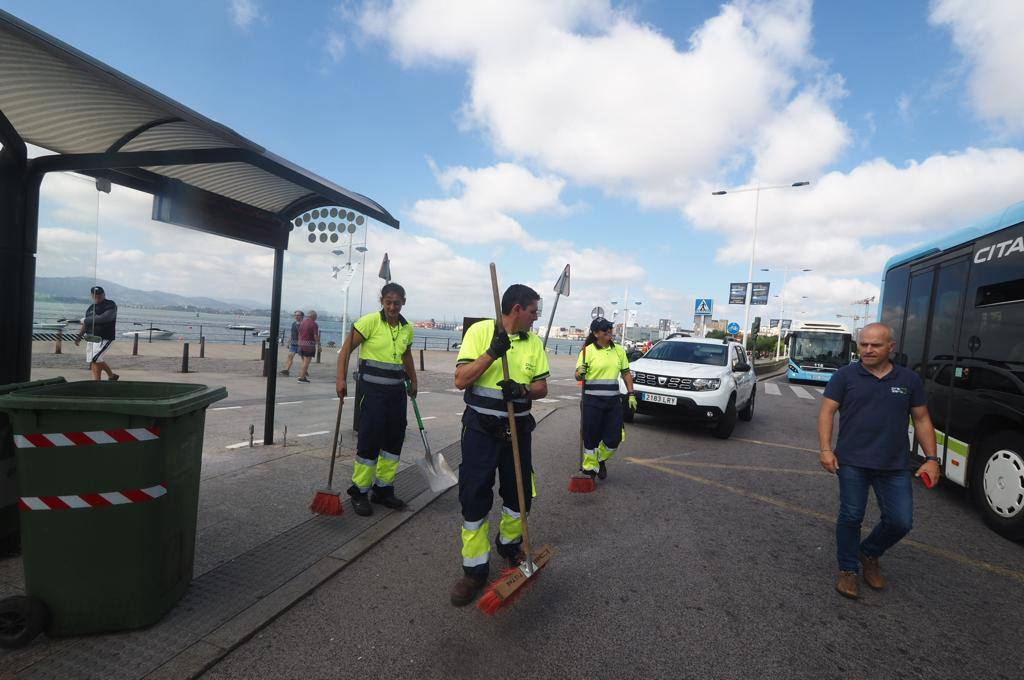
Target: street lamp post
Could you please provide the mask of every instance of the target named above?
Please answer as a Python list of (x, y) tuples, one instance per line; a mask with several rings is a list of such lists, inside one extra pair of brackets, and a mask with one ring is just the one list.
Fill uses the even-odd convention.
[[(779, 360), (781, 346), (782, 322), (784, 314), (785, 300), (785, 289), (788, 282), (788, 274), (791, 272), (799, 272), (804, 273), (814, 271), (809, 268), (794, 269), (787, 267), (777, 268), (774, 271), (783, 271), (784, 277), (783, 287), (780, 291), (780, 305), (779, 332), (777, 340), (776, 354), (775, 359)], [(773, 271), (771, 268), (761, 268), (761, 271), (769, 272)]]
[[(624, 346), (627, 336), (627, 332), (629, 317), (629, 289), (627, 284), (625, 291), (625, 295), (623, 299), (623, 322), (622, 341)], [(634, 301), (635, 305), (641, 305), (642, 301)], [(611, 305), (617, 305), (618, 301), (611, 301)]]
[(755, 187), (713, 191), (712, 196), (720, 196), (733, 193), (755, 192), (755, 206), (751, 250), (746, 288), (743, 332), (745, 347), (750, 334), (750, 304), (753, 270), (755, 259), (759, 209), (759, 196), (762, 191), (802, 187), (810, 185), (810, 181), (800, 181), (784, 185), (777, 185), (762, 187), (758, 181)]

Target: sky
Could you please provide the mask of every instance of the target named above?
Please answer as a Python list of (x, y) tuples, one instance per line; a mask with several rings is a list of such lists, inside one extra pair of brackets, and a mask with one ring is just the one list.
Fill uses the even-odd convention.
[[(557, 274), (571, 264), (572, 294), (559, 302), (557, 325), (587, 324), (592, 307), (636, 306), (643, 324), (667, 318), (689, 325), (696, 297), (713, 298), (716, 318), (743, 321), (743, 307), (726, 305), (729, 283), (747, 281), (757, 197), (757, 231), (753, 281), (771, 281), (771, 303), (753, 314), (820, 321), (864, 312), (853, 301), (878, 294), (883, 264), (892, 256), (1024, 199), (1024, 94), (1016, 73), (1024, 58), (1024, 4), (1016, 0), (840, 3), (802, 0), (708, 2), (578, 0), (212, 1), (165, 0), (146, 3), (0, 0), (0, 7), (321, 176), (375, 199), (402, 221), (398, 231), (374, 222), (368, 231), (363, 299), (354, 287), (351, 311), (373, 309), (379, 262), (387, 251), (394, 279), (408, 288), (407, 317), (414, 319), (483, 316), (490, 310), (487, 263), (495, 261), (503, 286), (516, 281), (536, 287), (550, 311)], [(268, 250), (150, 221), (151, 197), (118, 187), (107, 196), (79, 177), (57, 174), (44, 181), (37, 271), (39, 276), (93, 276), (140, 288), (269, 304), (273, 256)], [(341, 313), (345, 298), (330, 269), (339, 259), (294, 232), (286, 259), (284, 304)], [(713, 197), (715, 189), (786, 186)]]

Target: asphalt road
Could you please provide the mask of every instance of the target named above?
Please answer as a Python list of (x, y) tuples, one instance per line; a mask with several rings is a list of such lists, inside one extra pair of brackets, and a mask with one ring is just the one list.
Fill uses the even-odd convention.
[[(916, 491), (914, 532), (882, 560), (890, 586), (851, 602), (834, 593), (834, 515), (837, 505), (836, 481), (817, 467), (814, 422), (820, 392), (805, 387), (803, 397), (783, 382), (770, 381), (777, 389), (761, 385), (754, 421), (740, 424), (728, 442), (660, 420), (639, 416), (608, 477), (592, 495), (567, 494), (567, 480), (575, 466), (577, 412), (561, 407), (544, 421), (534, 436), (539, 492), (530, 524), (536, 543), (551, 543), (557, 552), (527, 593), (513, 607), (487, 618), (474, 608), (454, 609), (448, 602), (448, 590), (459, 574), (459, 512), (456, 491), (450, 491), (209, 671), (209, 678), (929, 678), (1020, 678), (1024, 664), (1020, 615), (1024, 608), (1024, 545), (1007, 542), (988, 530), (955, 485)], [(868, 521), (878, 518), (872, 501)]]

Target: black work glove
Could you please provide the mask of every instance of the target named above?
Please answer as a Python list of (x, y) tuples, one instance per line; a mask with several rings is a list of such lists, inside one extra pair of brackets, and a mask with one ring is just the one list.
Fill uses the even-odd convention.
[(492, 359), (496, 360), (505, 354), (511, 347), (511, 341), (507, 332), (503, 327), (499, 326), (496, 328), (490, 345), (486, 352)]
[(518, 383), (512, 380), (501, 380), (498, 384), (501, 388), (502, 396), (505, 401), (512, 401), (526, 396), (529, 388), (524, 384)]

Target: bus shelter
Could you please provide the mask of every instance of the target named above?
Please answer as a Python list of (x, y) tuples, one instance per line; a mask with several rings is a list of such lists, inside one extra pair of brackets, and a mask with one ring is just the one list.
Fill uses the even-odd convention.
[[(0, 336), (0, 385), (28, 380), (31, 368), (33, 306), (40, 188), (44, 176), (49, 172), (72, 171), (153, 195), (153, 219), (273, 249), (275, 254), (271, 298), (271, 338), (279, 338), (284, 253), (295, 218), (316, 207), (335, 206), (357, 211), (390, 227), (399, 228), (399, 221), (374, 200), (335, 184), (272, 153), (248, 139), (5, 12), (0, 12), (0, 144), (0, 288), (6, 293), (7, 318), (13, 321)], [(277, 370), (267, 370), (264, 443), (272, 444)], [(54, 152), (29, 159), (26, 143)], [(278, 344), (268, 343), (268, 365), (276, 368)]]

